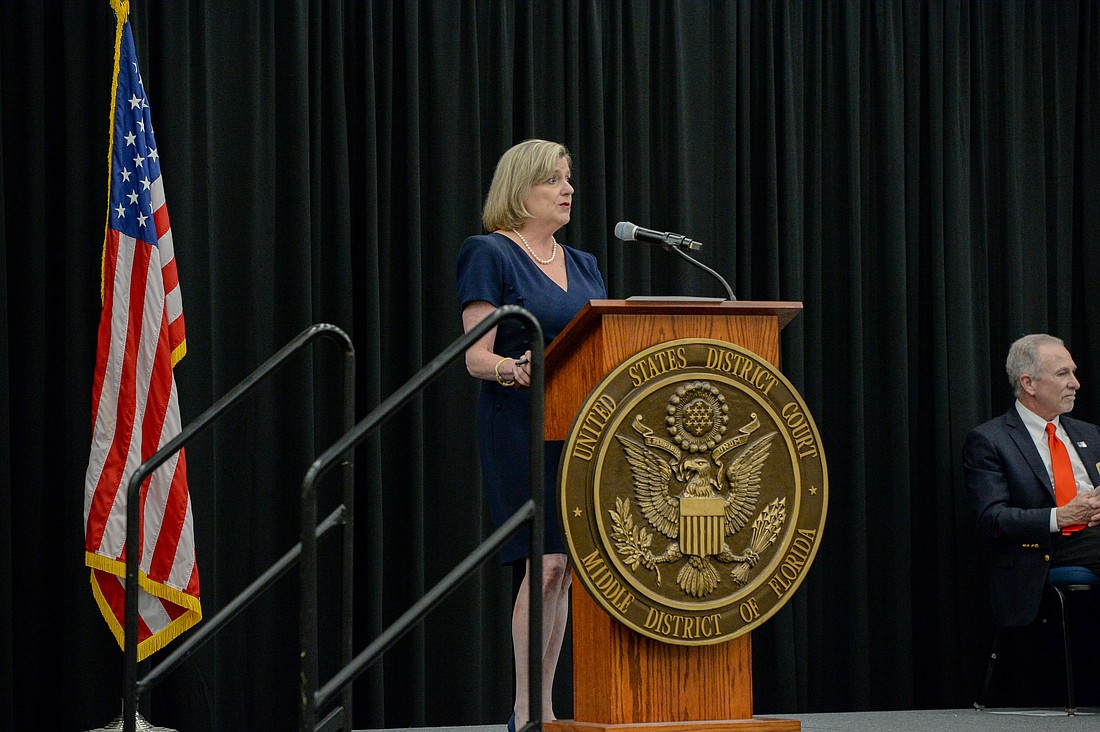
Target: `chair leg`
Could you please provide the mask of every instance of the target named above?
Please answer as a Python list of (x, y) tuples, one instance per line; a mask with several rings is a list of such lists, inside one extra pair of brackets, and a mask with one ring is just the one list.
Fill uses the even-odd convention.
[(1058, 586), (1052, 585), (1059, 601), (1064, 645), (1065, 674), (1067, 689), (1067, 699), (1066, 714), (1072, 716), (1076, 714), (1074, 687), (1072, 653), (1071, 648), (1070, 631), (1066, 608), (1066, 599), (1064, 593)]
[(978, 711), (984, 711), (992, 679), (994, 667), (997, 657), (998, 649), (1002, 633), (1002, 628), (998, 627), (995, 633), (984, 680), (982, 688), (977, 701), (973, 704)]

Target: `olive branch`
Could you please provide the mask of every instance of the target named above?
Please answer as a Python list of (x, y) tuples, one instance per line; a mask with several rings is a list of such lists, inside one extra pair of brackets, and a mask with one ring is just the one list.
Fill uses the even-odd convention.
[(649, 548), (654, 536), (642, 526), (635, 526), (630, 507), (630, 500), (616, 497), (616, 510), (609, 510), (614, 529), (612, 535), (617, 551), (623, 558), (624, 563), (636, 572), (639, 564), (655, 572), (657, 585), (661, 584), (660, 571)]

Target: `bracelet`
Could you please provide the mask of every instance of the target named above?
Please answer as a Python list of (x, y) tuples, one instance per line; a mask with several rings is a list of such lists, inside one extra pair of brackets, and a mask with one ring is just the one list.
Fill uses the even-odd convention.
[(502, 364), (507, 361), (514, 361), (514, 359), (510, 357), (505, 357), (498, 361), (494, 369), (496, 375), (496, 379), (499, 384), (506, 387), (512, 387), (515, 383), (514, 378), (510, 380), (504, 380), (501, 375), (499, 369)]

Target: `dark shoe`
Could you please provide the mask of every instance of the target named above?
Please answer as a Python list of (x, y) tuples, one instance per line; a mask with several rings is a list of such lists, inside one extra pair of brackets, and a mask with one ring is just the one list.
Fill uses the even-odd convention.
[(508, 732), (516, 732), (515, 719), (515, 713), (513, 712), (509, 719), (507, 723), (507, 728)]

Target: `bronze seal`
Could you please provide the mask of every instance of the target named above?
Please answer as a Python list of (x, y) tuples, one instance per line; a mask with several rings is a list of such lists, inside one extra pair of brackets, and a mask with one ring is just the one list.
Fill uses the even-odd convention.
[(650, 348), (622, 363), (595, 388), (575, 418), (562, 455), (560, 505), (564, 532), (577, 576), (594, 600), (608, 613), (636, 631), (665, 642), (688, 645), (716, 644), (752, 630), (779, 611), (804, 579), (819, 546), (827, 510), (827, 470), (819, 433), (800, 395), (781, 373), (754, 353), (724, 341), (694, 338), (669, 341)]

